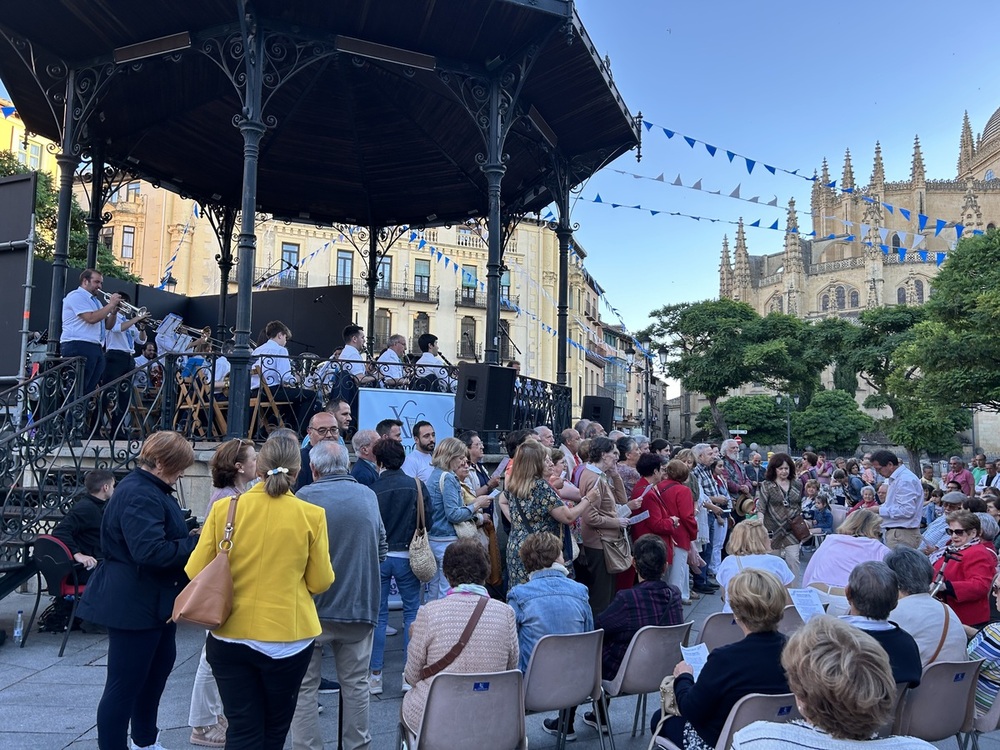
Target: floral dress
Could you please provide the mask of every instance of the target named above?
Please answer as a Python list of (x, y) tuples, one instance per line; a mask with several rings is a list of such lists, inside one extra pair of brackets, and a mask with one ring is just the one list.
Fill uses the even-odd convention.
[(508, 492), (508, 502), (511, 519), (511, 529), (509, 533), (506, 549), (508, 576), (508, 588), (528, 581), (528, 574), (519, 556), (520, 546), (531, 533), (546, 532), (551, 533), (562, 539), (562, 524), (551, 516), (551, 509), (565, 504), (545, 480), (537, 479), (528, 498), (519, 498)]

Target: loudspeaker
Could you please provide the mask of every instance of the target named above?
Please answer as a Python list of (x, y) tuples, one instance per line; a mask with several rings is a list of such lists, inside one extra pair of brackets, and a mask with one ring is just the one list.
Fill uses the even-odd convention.
[(613, 397), (584, 396), (582, 406), (582, 418), (599, 423), (604, 427), (606, 433), (610, 433), (613, 429), (615, 405)]
[(495, 365), (462, 362), (459, 366), (454, 425), (456, 433), (466, 430), (484, 431), (499, 430), (508, 430), (512, 428), (512, 421), (515, 379), (517, 374), (514, 369)]

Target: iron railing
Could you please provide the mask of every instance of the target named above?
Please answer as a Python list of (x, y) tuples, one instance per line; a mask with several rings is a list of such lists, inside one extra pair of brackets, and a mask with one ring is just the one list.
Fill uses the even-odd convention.
[[(435, 303), (439, 301), (439, 287), (421, 284), (417, 286), (395, 282), (380, 281), (375, 288), (375, 298), (380, 299), (388, 299)], [(367, 297), (369, 292), (367, 281), (360, 279), (354, 279), (352, 283), (353, 295), (360, 297)]]

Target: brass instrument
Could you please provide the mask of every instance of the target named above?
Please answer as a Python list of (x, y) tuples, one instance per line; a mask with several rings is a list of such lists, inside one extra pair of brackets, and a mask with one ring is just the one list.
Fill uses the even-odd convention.
[[(123, 299), (118, 302), (118, 311), (119, 311), (131, 318), (136, 317), (148, 317), (149, 313), (146, 307), (141, 307), (137, 308)], [(106, 304), (110, 303), (111, 298), (111, 294), (101, 289), (101, 293)]]

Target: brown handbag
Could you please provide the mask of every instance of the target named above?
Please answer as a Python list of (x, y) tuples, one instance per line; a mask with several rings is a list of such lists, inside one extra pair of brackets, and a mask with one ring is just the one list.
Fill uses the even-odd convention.
[(229, 561), (238, 496), (231, 498), (223, 540), (219, 541), (219, 554), (189, 582), (175, 600), (171, 619), (175, 622), (187, 622), (213, 630), (225, 623), (232, 611), (234, 594), (233, 584)]

